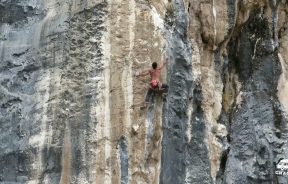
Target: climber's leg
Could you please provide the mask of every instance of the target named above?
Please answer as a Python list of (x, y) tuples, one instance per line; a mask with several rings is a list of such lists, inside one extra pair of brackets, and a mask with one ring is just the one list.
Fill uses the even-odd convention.
[(162, 84), (161, 87), (161, 91), (162, 89), (163, 93), (168, 93), (169, 86), (166, 84)]
[(153, 93), (153, 89), (149, 88), (149, 89), (146, 95), (145, 100), (145, 107), (147, 107), (147, 105), (148, 105)]
[(163, 101), (166, 101), (166, 97), (168, 92), (168, 87), (169, 89), (168, 85), (164, 84), (161, 85), (161, 90), (163, 93), (162, 92)]

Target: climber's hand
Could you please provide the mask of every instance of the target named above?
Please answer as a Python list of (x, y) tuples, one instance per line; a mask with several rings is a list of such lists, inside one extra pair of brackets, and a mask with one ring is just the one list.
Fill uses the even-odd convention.
[(134, 75), (134, 77), (138, 78), (140, 76), (139, 72), (136, 72)]

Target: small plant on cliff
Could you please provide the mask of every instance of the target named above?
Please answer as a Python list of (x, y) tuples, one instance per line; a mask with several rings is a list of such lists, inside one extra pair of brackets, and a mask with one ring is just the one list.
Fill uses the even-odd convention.
[(174, 16), (174, 8), (172, 0), (168, 0), (168, 2), (165, 6), (165, 21), (169, 26), (173, 26), (175, 17)]
[(213, 134), (217, 134), (218, 129), (217, 126), (213, 126), (211, 129), (211, 131)]
[(168, 0), (168, 2), (165, 8), (166, 10), (167, 16), (169, 16), (173, 15), (174, 11), (174, 9), (173, 5), (172, 0)]
[(151, 4), (151, 0), (145, 0), (149, 3), (147, 4), (150, 5)]

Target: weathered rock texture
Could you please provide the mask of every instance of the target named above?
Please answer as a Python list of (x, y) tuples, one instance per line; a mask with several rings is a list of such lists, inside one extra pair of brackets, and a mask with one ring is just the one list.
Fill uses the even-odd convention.
[[(275, 174), (277, 163), (282, 159), (288, 159), (288, 130), (287, 126), (288, 100), (288, 0), (280, 0), (166, 0), (69, 0), (0, 0), (0, 183), (7, 184), (69, 184), (84, 184), (88, 183), (105, 184), (170, 184), (207, 183), (243, 184), (288, 183), (288, 177)], [(165, 101), (160, 94), (153, 94), (147, 109), (141, 109), (148, 87), (149, 77), (135, 78), (135, 74), (149, 67), (153, 61), (164, 61), (163, 54), (170, 60), (162, 75), (162, 80), (169, 85), (169, 91)]]

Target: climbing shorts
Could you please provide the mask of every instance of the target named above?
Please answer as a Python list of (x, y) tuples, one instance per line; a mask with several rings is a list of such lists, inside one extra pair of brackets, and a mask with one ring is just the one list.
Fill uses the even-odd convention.
[(155, 80), (152, 80), (150, 83), (150, 87), (153, 89), (157, 89), (155, 88), (159, 87), (159, 81)]
[[(157, 88), (152, 88), (151, 86), (148, 90), (148, 91), (145, 98), (145, 102), (148, 103), (152, 97), (156, 94), (154, 93), (157, 92)], [(162, 93), (167, 93), (169, 88), (168, 85), (164, 84), (161, 84), (159, 91), (164, 92)]]

